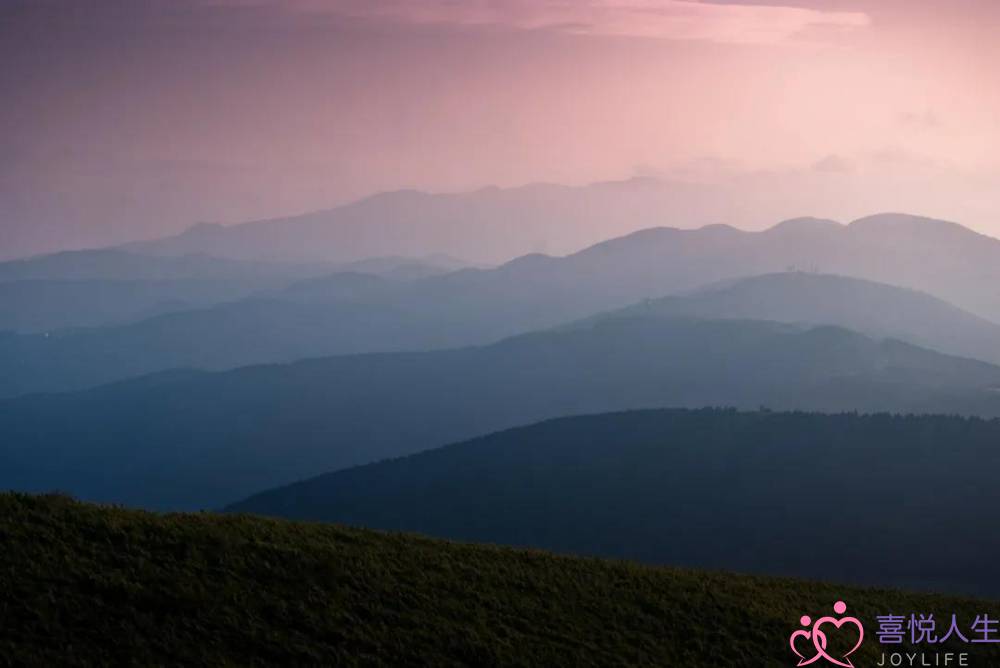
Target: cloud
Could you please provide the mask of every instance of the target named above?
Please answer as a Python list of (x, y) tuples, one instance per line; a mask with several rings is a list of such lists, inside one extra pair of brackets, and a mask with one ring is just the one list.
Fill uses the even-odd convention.
[(855, 169), (854, 164), (850, 161), (838, 155), (832, 154), (823, 158), (812, 165), (812, 170), (816, 172), (829, 173), (852, 173)]
[(938, 115), (932, 111), (928, 110), (921, 112), (902, 112), (897, 115), (898, 122), (903, 126), (908, 128), (923, 129), (939, 129), (943, 127), (943, 123)]
[[(852, 11), (824, 11), (816, 8), (746, 4), (723, 4), (691, 0), (314, 0), (284, 0), (280, 5), (293, 11), (329, 13), (357, 18), (413, 24), (428, 24), (468, 26), (494, 26), (524, 30), (546, 30), (576, 34), (709, 41), (731, 43), (782, 43), (816, 27), (861, 28), (868, 26), (870, 22), (867, 13)], [(247, 6), (269, 4), (266, 0), (219, 0), (218, 4)]]

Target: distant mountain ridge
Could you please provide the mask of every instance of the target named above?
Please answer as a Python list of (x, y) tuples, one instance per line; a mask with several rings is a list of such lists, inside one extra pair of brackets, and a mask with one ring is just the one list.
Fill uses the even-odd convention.
[[(824, 273), (847, 275), (921, 290), (1000, 323), (1000, 241), (953, 223), (900, 213), (885, 213), (864, 217), (847, 225), (816, 218), (796, 218), (759, 232), (746, 232), (714, 222), (727, 219), (724, 210), (710, 205), (719, 195), (705, 185), (637, 178), (574, 187), (543, 183), (511, 188), (486, 188), (469, 192), (435, 194), (409, 190), (380, 193), (331, 209), (294, 216), (229, 225), (199, 223), (180, 235), (107, 249), (160, 258), (205, 254), (227, 259), (293, 263), (349, 263), (372, 257), (400, 256), (421, 257), (440, 252), (490, 266), (528, 255), (546, 254), (569, 261), (556, 273), (572, 273), (574, 264), (600, 266), (600, 253), (634, 264), (595, 278), (594, 284), (611, 283), (597, 294), (616, 299), (589, 312), (730, 278), (783, 271), (791, 267)], [(677, 208), (678, 195), (696, 193), (701, 206)], [(680, 264), (683, 275), (648, 266), (658, 253), (661, 264)], [(532, 269), (545, 272), (545, 259), (535, 256)], [(649, 244), (646, 255), (628, 244)]]
[[(0, 397), (39, 391), (76, 389), (178, 366), (215, 369), (336, 354), (438, 349), (486, 343), (522, 333), (552, 327), (649, 298), (686, 292), (703, 286), (787, 269), (793, 265), (920, 290), (984, 318), (1000, 322), (1000, 243), (952, 224), (892, 216), (861, 221), (848, 226), (811, 219), (790, 221), (763, 232), (743, 232), (721, 225), (692, 230), (657, 228), (610, 240), (566, 257), (527, 255), (492, 269), (468, 268), (395, 280), (362, 279), (354, 272), (315, 277), (235, 303), (174, 313), (125, 326), (42, 337), (7, 337), (0, 341), (0, 363), (11, 370), (0, 381)], [(803, 294), (795, 304), (811, 307), (817, 322), (859, 329), (877, 336), (891, 336), (957, 354), (997, 360), (991, 327), (971, 316), (901, 291), (893, 295), (873, 285), (857, 283), (858, 295), (834, 291), (838, 298), (880, 304), (879, 311), (866, 319), (833, 304), (814, 309)], [(731, 302), (731, 310), (752, 319), (803, 317), (771, 307), (758, 313)], [(813, 289), (805, 284), (794, 288), (801, 292)], [(717, 309), (712, 317), (729, 317)]]
[(939, 351), (1000, 364), (1000, 325), (962, 310), (944, 301), (917, 291), (849, 277), (801, 272), (784, 272), (727, 281), (679, 295), (644, 301), (594, 318), (640, 315), (647, 316), (753, 319), (813, 325), (837, 325), (877, 338), (894, 338)]
[(182, 279), (150, 280), (36, 280), (0, 281), (0, 331), (23, 334), (50, 334), (57, 331), (84, 328), (121, 326), (166, 314), (204, 308), (224, 302), (244, 299), (257, 292), (285, 284), (292, 279), (265, 276), (260, 278)]
[(341, 264), (325, 261), (304, 262), (247, 260), (211, 255), (199, 250), (177, 255), (159, 255), (136, 252), (122, 248), (102, 248), (87, 250), (68, 251), (0, 262), (0, 282), (47, 281), (137, 281), (255, 279), (272, 278), (299, 279), (341, 272), (362, 272), (377, 275), (397, 275), (409, 278), (429, 276), (471, 266), (462, 260), (438, 252), (421, 258), (398, 256), (371, 256)]
[(0, 402), (0, 486), (28, 491), (64, 490), (88, 499), (167, 509), (217, 507), (257, 491), (328, 471), (409, 453), (550, 417), (638, 408), (724, 406), (831, 411), (855, 410), (1000, 416), (1000, 366), (944, 355), (895, 341), (877, 341), (837, 327), (806, 328), (770, 322), (623, 317), (605, 320), (590, 326), (522, 335), (488, 346), (434, 352), (356, 355), (301, 361), (292, 364), (248, 367), (222, 373), (187, 372), (155, 375), (70, 394), (28, 396)]
[[(126, 245), (125, 249), (159, 256), (201, 252), (242, 259), (320, 259), (340, 262), (380, 255), (418, 256), (437, 251), (493, 264), (537, 252), (563, 257), (569, 264), (599, 266), (602, 253), (610, 258), (626, 254), (640, 266), (621, 267), (635, 275), (612, 277), (620, 290), (630, 286), (628, 300), (654, 296), (727, 278), (777, 272), (792, 267), (825, 273), (848, 275), (923, 290), (990, 319), (1000, 322), (1000, 241), (956, 224), (902, 213), (885, 213), (864, 217), (847, 225), (816, 218), (795, 218), (760, 232), (744, 232), (726, 225), (709, 224), (693, 210), (678, 211), (671, 205), (677, 192), (697, 190), (702, 186), (642, 179), (578, 187), (538, 184), (509, 189), (489, 188), (467, 193), (435, 194), (407, 191), (378, 194), (334, 209), (299, 216), (227, 226), (201, 224), (175, 237)], [(675, 251), (659, 258), (664, 264), (679, 262), (686, 271), (685, 286), (637, 284), (642, 274), (652, 278), (651, 258), (671, 243)], [(606, 242), (601, 241), (625, 230), (639, 230)], [(629, 244), (649, 244), (647, 254)], [(682, 221), (684, 230), (663, 226)], [(670, 275), (665, 266), (660, 268), (660, 279)], [(545, 263), (539, 258), (535, 269), (542, 272)]]
[(124, 325), (165, 314), (201, 309), (222, 303), (266, 295), (306, 280), (347, 272), (359, 272), (400, 280), (413, 280), (444, 273), (468, 266), (460, 260), (441, 255), (421, 259), (398, 257), (371, 258), (341, 265), (330, 263), (278, 263), (223, 259), (202, 254), (172, 257), (147, 256), (118, 250), (91, 250), (70, 252), (0, 263), (0, 332), (7, 330), (20, 333), (52, 333), (56, 330)]
[(174, 236), (158, 240), (128, 244), (123, 247), (143, 254), (172, 255), (188, 253), (195, 249), (233, 258), (349, 261), (371, 256), (394, 255), (419, 256), (439, 252), (493, 265), (535, 250), (562, 255), (626, 230), (660, 225), (678, 211), (674, 205), (677, 191), (707, 190), (704, 186), (639, 179), (623, 181), (597, 183), (580, 187), (541, 183), (509, 188), (487, 187), (475, 191), (437, 194), (411, 190), (378, 193), (331, 209), (282, 218), (255, 221), (234, 225), (200, 224)]
[(0, 262), (0, 281), (55, 280), (186, 280), (231, 279), (268, 276), (305, 276), (321, 270), (321, 265), (312, 267), (302, 264), (252, 261), (213, 256), (197, 251), (174, 256), (154, 256), (113, 248), (70, 251)]
[(718, 281), (798, 269), (865, 279), (920, 290), (991, 320), (1000, 321), (1000, 240), (982, 235), (956, 224), (900, 214), (885, 214), (862, 219), (847, 225), (813, 219), (799, 219), (782, 223), (761, 232), (747, 232), (719, 225), (692, 230), (653, 228), (604, 242), (564, 258), (536, 258), (523, 280), (538, 282), (543, 278), (581, 285), (609, 301), (657, 296), (655, 286), (671, 286), (669, 292), (688, 290)]

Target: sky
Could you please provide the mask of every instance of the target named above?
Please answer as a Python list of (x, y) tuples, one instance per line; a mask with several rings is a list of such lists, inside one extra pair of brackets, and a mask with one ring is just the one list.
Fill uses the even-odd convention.
[[(1000, 237), (1000, 43), (991, 32), (1000, 16), (1000, 3), (986, 0), (19, 0), (0, 2), (0, 258), (150, 238), (177, 232), (197, 222), (241, 222), (326, 208), (379, 191), (410, 188), (441, 192), (545, 182), (575, 185), (637, 176), (711, 184), (732, 202), (730, 224), (755, 230), (801, 214), (847, 220), (883, 210), (903, 211), (949, 219)], [(663, 223), (685, 228), (697, 221), (675, 220)]]

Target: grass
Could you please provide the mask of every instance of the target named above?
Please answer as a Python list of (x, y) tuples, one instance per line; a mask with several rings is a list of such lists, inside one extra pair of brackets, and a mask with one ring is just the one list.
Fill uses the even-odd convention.
[[(971, 619), (986, 611), (1000, 617), (1000, 605), (964, 599), (750, 576), (647, 567), (621, 562), (555, 556), (542, 552), (463, 544), (335, 526), (204, 513), (164, 515), (78, 503), (66, 497), (1, 494), (0, 507), (0, 665), (281, 665), (586, 666), (590, 665), (727, 666), (795, 666), (786, 641), (802, 614), (828, 613), (834, 601), (843, 598), (873, 636), (875, 614), (922, 612)], [(999, 665), (1000, 646), (956, 645), (952, 649), (969, 652), (970, 665)], [(854, 660), (858, 667), (874, 664), (882, 648), (868, 639)]]

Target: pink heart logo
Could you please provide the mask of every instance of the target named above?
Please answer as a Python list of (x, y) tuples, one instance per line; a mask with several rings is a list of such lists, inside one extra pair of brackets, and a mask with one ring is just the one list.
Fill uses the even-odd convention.
[[(793, 633), (790, 638), (790, 646), (793, 652), (801, 659), (805, 661), (806, 657), (796, 646), (796, 642), (799, 638), (803, 638), (808, 641), (811, 641), (812, 634), (808, 631), (800, 630)], [(812, 643), (810, 642), (810, 650), (812, 650)], [(805, 665), (801, 661), (799, 665)]]
[[(801, 627), (812, 628), (808, 630), (801, 629), (792, 633), (789, 639), (789, 644), (794, 654), (800, 658), (798, 667), (808, 666), (822, 660), (830, 664), (844, 668), (854, 668), (853, 664), (848, 657), (859, 649), (864, 639), (864, 629), (860, 621), (854, 617), (847, 617), (837, 618), (829, 616), (819, 618), (814, 624), (808, 615), (803, 615), (800, 620)], [(840, 658), (836, 658), (829, 653), (828, 634), (822, 628), (827, 625), (838, 632), (845, 626), (852, 626), (857, 630), (858, 638), (853, 647)], [(814, 654), (810, 659), (796, 646), (800, 639), (812, 642), (812, 648), (806, 650)], [(843, 615), (848, 608), (843, 601), (837, 601), (834, 606), (834, 612), (839, 615)]]
[[(853, 617), (846, 617), (839, 619), (827, 616), (817, 620), (813, 627), (813, 641), (817, 648), (824, 654), (827, 661), (846, 668), (853, 668), (853, 663), (847, 658), (859, 649), (863, 642), (864, 636), (864, 631), (860, 621)], [(858, 638), (853, 647), (842, 656), (843, 661), (835, 659), (826, 652), (828, 644), (827, 639), (827, 633), (820, 629), (825, 625), (830, 625), (839, 631), (842, 627), (850, 625), (856, 628), (858, 632)]]

